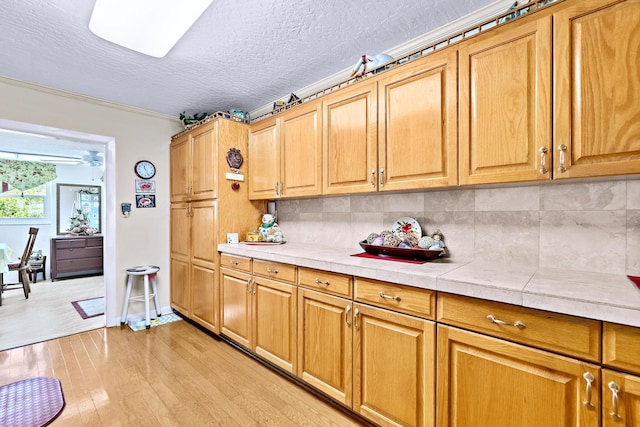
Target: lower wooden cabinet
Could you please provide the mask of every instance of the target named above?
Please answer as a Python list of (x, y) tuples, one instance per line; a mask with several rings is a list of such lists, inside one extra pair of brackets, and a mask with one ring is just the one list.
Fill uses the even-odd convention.
[(438, 427), (484, 427), (507, 426), (529, 427), (552, 426), (600, 426), (600, 366), (499, 339), (438, 324), (438, 386)]
[(222, 267), (221, 272), (221, 333), (290, 373), (295, 373), (296, 363), (296, 301), (297, 287), (293, 285)]
[(378, 424), (385, 426), (433, 426), (435, 421), (435, 322), (353, 302), (348, 299), (326, 294), (309, 289), (299, 288), (298, 299), (298, 377), (343, 404)]
[(297, 375), (306, 382), (344, 405), (352, 407), (352, 366), (353, 344), (352, 329), (353, 321), (351, 312), (353, 304), (351, 300), (302, 288), (298, 288), (298, 366)]
[(382, 426), (433, 426), (435, 422), (435, 351), (436, 329), (435, 322), (378, 308), (355, 303), (353, 313), (354, 353), (353, 382), (354, 410), (369, 419)]

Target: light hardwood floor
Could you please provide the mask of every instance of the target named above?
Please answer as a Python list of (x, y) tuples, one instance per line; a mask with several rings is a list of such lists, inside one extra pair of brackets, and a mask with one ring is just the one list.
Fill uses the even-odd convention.
[(0, 385), (35, 376), (52, 376), (60, 379), (66, 402), (64, 410), (52, 426), (338, 426), (357, 426), (361, 423), (321, 400), (227, 344), (217, 340), (188, 322), (183, 320), (136, 332), (127, 327), (102, 328), (53, 340), (0, 352)]
[(82, 319), (70, 302), (104, 296), (104, 276), (93, 276), (82, 278), (51, 281), (39, 279), (35, 284), (31, 284), (31, 293), (29, 298), (25, 299), (22, 289), (5, 291), (2, 295), (2, 306), (0, 306), (0, 350), (8, 349), (64, 336), (105, 326), (105, 315), (87, 319)]

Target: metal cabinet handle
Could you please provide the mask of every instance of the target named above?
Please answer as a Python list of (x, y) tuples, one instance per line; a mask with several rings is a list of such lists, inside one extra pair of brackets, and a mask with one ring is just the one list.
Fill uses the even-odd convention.
[(354, 312), (354, 321), (353, 321), (355, 329), (358, 330), (360, 329), (358, 322), (358, 315), (360, 314), (359, 309), (356, 308)]
[(250, 295), (252, 293), (251, 291), (251, 287), (252, 279), (250, 279), (252, 278), (248, 279), (246, 285), (247, 291)]
[(395, 300), (395, 301), (399, 302), (401, 301), (401, 297), (399, 296), (392, 296), (384, 294), (384, 293), (385, 292), (381, 291), (377, 294), (381, 297), (385, 299)]
[(283, 196), (284, 194), (283, 181), (280, 181), (279, 183), (280, 187), (279, 196)]
[(384, 186), (384, 168), (381, 168), (379, 174), (379, 186), (382, 187)]
[(557, 170), (562, 173), (566, 172), (565, 161), (565, 153), (568, 147), (564, 144), (562, 144), (557, 147), (559, 151), (559, 166)]
[(370, 182), (372, 187), (375, 188), (375, 169), (372, 169), (371, 174)]
[(587, 408), (591, 409), (595, 407), (594, 406), (592, 402), (591, 403), (592, 397), (592, 390), (593, 382), (595, 381), (595, 377), (590, 372), (586, 372), (582, 375), (586, 382), (586, 397), (584, 401), (583, 400), (583, 405)]
[(612, 381), (607, 384), (612, 393), (612, 411), (608, 414), (615, 420), (621, 420), (622, 417), (619, 414), (619, 398), (618, 394), (620, 391), (620, 386), (613, 381)]
[(523, 322), (518, 320), (514, 323), (501, 320), (496, 318), (494, 315), (491, 314), (487, 316), (487, 319), (493, 323), (495, 323), (500, 325), (518, 327), (516, 328), (522, 329), (526, 327), (526, 326)]
[(278, 180), (275, 184), (274, 189), (275, 195), (278, 196), (279, 196), (279, 183)]
[(278, 274), (278, 270), (274, 269), (272, 271), (272, 269), (268, 267), (266, 270), (268, 273)]
[(317, 278), (314, 279), (316, 280), (314, 280), (316, 284), (321, 284), (329, 286), (330, 284), (330, 282), (328, 281), (323, 281)]
[(351, 327), (351, 323), (349, 319), (350, 317), (349, 315), (351, 310), (351, 306), (349, 305), (348, 305), (345, 310), (345, 321), (347, 326), (350, 327)]
[(541, 174), (545, 174), (549, 171), (546, 167), (546, 154), (549, 150), (545, 147), (541, 147), (539, 148), (540, 156), (540, 166), (539, 173)]

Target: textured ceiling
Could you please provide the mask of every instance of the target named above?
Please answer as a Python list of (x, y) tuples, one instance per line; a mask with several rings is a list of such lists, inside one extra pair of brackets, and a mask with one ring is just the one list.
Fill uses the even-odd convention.
[(353, 65), (361, 55), (381, 53), (490, 4), (495, 0), (382, 0), (356, 1), (334, 0), (248, 0), (244, 1), (216, 0), (165, 58), (153, 58), (116, 46), (93, 35), (87, 27), (94, 3), (89, 0), (1, 0), (0, 5), (0, 75), (71, 92), (174, 116), (180, 113), (210, 112), (235, 108), (252, 111)]

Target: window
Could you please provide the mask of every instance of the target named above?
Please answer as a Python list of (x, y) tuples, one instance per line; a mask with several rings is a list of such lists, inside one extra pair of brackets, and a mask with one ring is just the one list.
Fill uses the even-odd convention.
[(2, 183), (2, 191), (0, 194), (0, 221), (5, 222), (10, 222), (3, 220), (21, 219), (30, 220), (47, 218), (48, 194), (49, 184), (43, 184), (31, 189), (23, 191), (13, 188), (6, 183)]

